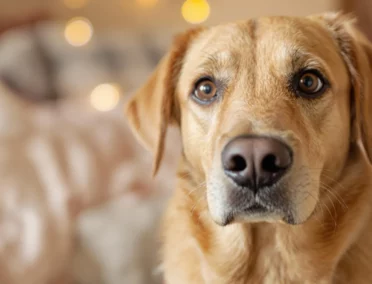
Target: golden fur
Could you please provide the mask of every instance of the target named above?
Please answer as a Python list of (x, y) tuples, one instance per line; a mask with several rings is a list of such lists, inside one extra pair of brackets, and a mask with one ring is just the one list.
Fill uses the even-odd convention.
[[(350, 18), (336, 12), (304, 18), (288, 17), (268, 17), (188, 32), (178, 38), (151, 78), (129, 103), (127, 112), (132, 128), (139, 139), (156, 155), (155, 172), (160, 164), (167, 124), (172, 123), (180, 127), (183, 151), (178, 173), (178, 184), (165, 215), (163, 233), (164, 237), (163, 260), (166, 283), (176, 284), (203, 283), (372, 283), (371, 169), (372, 145), (372, 101), (371, 79), (372, 48), (365, 37), (358, 32)], [(285, 178), (286, 189), (283, 193), (292, 217), (291, 225), (281, 215), (254, 220), (249, 217), (237, 220), (228, 226), (222, 226), (221, 214), (230, 186), (222, 170), (220, 158), (223, 147), (232, 138), (242, 134), (275, 135), (292, 147), (295, 157), (293, 166)], [(294, 96), (288, 88), (287, 77), (301, 66), (309, 66), (323, 70), (332, 86), (321, 98), (310, 100)], [(208, 106), (199, 106), (190, 97), (195, 80), (206, 74), (227, 82), (222, 99)]]

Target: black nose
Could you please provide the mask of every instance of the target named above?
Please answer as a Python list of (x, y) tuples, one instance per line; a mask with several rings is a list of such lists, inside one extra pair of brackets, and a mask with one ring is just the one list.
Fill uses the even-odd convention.
[(257, 191), (263, 187), (271, 186), (280, 179), (292, 164), (292, 151), (287, 145), (276, 139), (272, 138), (256, 136), (244, 136), (233, 139), (226, 145), (222, 153), (222, 165), (227, 176), (240, 186), (247, 187), (255, 191)]

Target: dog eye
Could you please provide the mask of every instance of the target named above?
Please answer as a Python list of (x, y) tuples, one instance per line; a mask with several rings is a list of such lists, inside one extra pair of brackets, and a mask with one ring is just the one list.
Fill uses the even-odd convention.
[(295, 84), (294, 88), (297, 94), (301, 96), (305, 96), (312, 97), (317, 96), (321, 94), (325, 91), (325, 87), (326, 85), (324, 80), (317, 70), (309, 70), (302, 73), (298, 75), (298, 80), (295, 80)]
[(195, 88), (193, 92), (193, 98), (200, 103), (206, 104), (212, 102), (217, 96), (217, 88), (215, 84), (209, 79), (201, 79), (196, 83)]

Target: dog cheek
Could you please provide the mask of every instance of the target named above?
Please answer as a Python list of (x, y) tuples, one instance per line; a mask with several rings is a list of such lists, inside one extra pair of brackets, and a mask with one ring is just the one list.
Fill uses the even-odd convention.
[(205, 148), (206, 141), (205, 135), (200, 131), (200, 127), (195, 122), (195, 121), (186, 117), (183, 119), (182, 126), (182, 134), (183, 154), (187, 161), (199, 175), (200, 174), (204, 173), (204, 169), (203, 165), (205, 158), (205, 154), (203, 149)]
[(311, 182), (304, 184), (301, 189), (298, 190), (295, 195), (292, 204), (293, 204), (292, 208), (293, 216), (295, 223), (300, 224), (304, 222), (310, 218), (316, 209), (319, 202), (319, 194), (320, 190), (319, 175), (314, 176), (310, 177)]
[(223, 223), (223, 214), (220, 201), (219, 203), (218, 200), (218, 199), (215, 193), (212, 189), (207, 190), (207, 199), (208, 207), (210, 214), (212, 218), (217, 224), (222, 223)]
[(222, 226), (226, 224), (227, 222), (228, 215), (224, 207), (224, 202), (222, 202), (222, 200), (214, 190), (209, 189), (208, 191), (207, 189), (207, 196), (208, 208), (211, 216), (214, 222)]
[(214, 178), (211, 172), (207, 177), (207, 181), (206, 192), (208, 207), (210, 214), (213, 220), (218, 224), (223, 225), (227, 222), (228, 208), (227, 209), (228, 203), (228, 193), (224, 184), (220, 181), (218, 179)]

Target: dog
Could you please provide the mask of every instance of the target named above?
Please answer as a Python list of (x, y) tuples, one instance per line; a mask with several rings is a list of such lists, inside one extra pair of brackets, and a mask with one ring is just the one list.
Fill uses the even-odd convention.
[(181, 128), (182, 154), (177, 176), (178, 182), (164, 217), (162, 254), (165, 282), (173, 284), (202, 283), (372, 283), (372, 222), (371, 218), (372, 100), (372, 47), (364, 35), (358, 30), (352, 17), (341, 13), (330, 12), (306, 17), (266, 17), (208, 28), (196, 28), (178, 36), (152, 76), (127, 104), (126, 113), (135, 134), (145, 147), (154, 153), (154, 175), (158, 170), (164, 150), (164, 138), (169, 124)]

